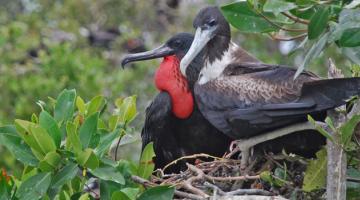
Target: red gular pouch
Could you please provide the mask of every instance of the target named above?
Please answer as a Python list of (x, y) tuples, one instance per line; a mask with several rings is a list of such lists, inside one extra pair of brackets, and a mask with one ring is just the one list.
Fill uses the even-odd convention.
[(165, 91), (169, 93), (172, 103), (172, 111), (176, 117), (181, 119), (185, 119), (189, 117), (193, 111), (194, 107), (194, 100), (187, 81), (185, 77), (181, 74), (179, 65), (180, 65), (179, 59), (174, 55), (170, 56), (166, 56), (163, 60), (156, 72), (155, 77), (155, 84), (157, 88), (161, 91)]

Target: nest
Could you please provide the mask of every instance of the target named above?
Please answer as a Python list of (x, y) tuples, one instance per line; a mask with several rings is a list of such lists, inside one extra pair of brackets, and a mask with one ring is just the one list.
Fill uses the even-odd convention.
[[(134, 181), (148, 187), (152, 187), (160, 185), (171, 185), (175, 187), (175, 198), (178, 199), (234, 199), (267, 199), (321, 199), (325, 191), (321, 190), (310, 193), (306, 193), (301, 190), (307, 163), (307, 159), (291, 154), (282, 153), (275, 155), (271, 153), (266, 153), (257, 156), (253, 156), (251, 161), (246, 168), (242, 168), (240, 160), (231, 158), (238, 153), (236, 150), (221, 158), (217, 158), (206, 154), (197, 154), (180, 158), (167, 165), (163, 170), (158, 169), (156, 175), (152, 176), (150, 181), (142, 179), (136, 176), (131, 177)], [(167, 167), (176, 164), (179, 160), (196, 159), (194, 164), (187, 163), (187, 169), (177, 174), (164, 174), (163, 172)], [(214, 161), (204, 161), (204, 158), (212, 157)]]

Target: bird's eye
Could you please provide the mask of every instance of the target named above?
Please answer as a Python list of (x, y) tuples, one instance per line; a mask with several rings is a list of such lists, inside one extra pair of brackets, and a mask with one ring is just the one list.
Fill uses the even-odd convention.
[(181, 46), (181, 41), (177, 40), (174, 41), (174, 46), (177, 47)]
[(217, 22), (215, 21), (217, 20), (214, 19), (210, 20), (207, 24), (210, 26), (215, 26)]

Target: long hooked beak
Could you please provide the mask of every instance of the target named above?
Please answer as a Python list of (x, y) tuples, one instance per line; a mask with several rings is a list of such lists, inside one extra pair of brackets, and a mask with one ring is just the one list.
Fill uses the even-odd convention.
[(182, 59), (180, 63), (180, 69), (182, 74), (186, 77), (186, 70), (189, 65), (193, 60), (201, 51), (206, 45), (208, 42), (208, 41), (212, 39), (212, 30), (207, 29), (203, 30), (199, 27), (196, 30), (194, 39), (192, 43), (190, 48), (187, 53)]
[(136, 61), (147, 60), (164, 57), (167, 56), (172, 55), (175, 53), (173, 49), (165, 45), (164, 45), (152, 50), (140, 53), (130, 54), (125, 56), (122, 61), (121, 64), (123, 68), (128, 63), (134, 62)]

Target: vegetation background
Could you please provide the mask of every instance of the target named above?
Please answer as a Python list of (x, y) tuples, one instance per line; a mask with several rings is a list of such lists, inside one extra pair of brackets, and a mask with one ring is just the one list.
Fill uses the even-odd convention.
[[(122, 146), (120, 150), (120, 157), (138, 160), (140, 143), (140, 132), (143, 124), (145, 108), (157, 92), (153, 84), (153, 76), (160, 60), (137, 63), (123, 70), (120, 65), (121, 58), (124, 54), (151, 49), (158, 46), (172, 35), (178, 32), (193, 32), (192, 20), (199, 9), (207, 5), (222, 5), (233, 1), (215, 0), (63, 0), (0, 0), (0, 126), (13, 122), (13, 119), (30, 119), (32, 113), (40, 113), (40, 106), (50, 102), (65, 88), (77, 90), (78, 95), (88, 101), (92, 96), (103, 95), (111, 102), (119, 98), (135, 94), (137, 98), (138, 113), (130, 144)], [(302, 61), (306, 52), (300, 51), (289, 54), (301, 41), (279, 42), (259, 34), (241, 34), (233, 28), (234, 41), (265, 62), (298, 66)], [(351, 63), (342, 57), (335, 48), (330, 47), (310, 64), (307, 69), (321, 76), (325, 75), (327, 57), (333, 58), (337, 66), (343, 69), (344, 74), (350, 74), (350, 67)], [(0, 146), (0, 166), (8, 170), (16, 172), (17, 161), (5, 148)], [(115, 108), (110, 106), (105, 109), (111, 110)]]

